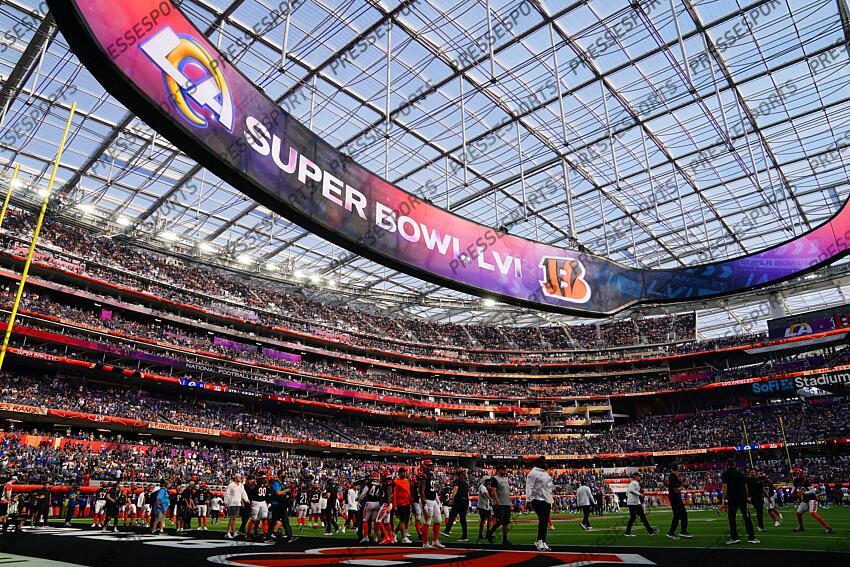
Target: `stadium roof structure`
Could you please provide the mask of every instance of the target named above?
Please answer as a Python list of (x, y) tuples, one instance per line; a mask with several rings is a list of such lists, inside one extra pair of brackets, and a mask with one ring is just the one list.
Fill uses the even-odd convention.
[[(850, 195), (850, 47), (849, 0), (640, 0), (379, 0), (183, 0), (181, 8), (245, 75), (292, 115), (367, 168), (407, 190), (479, 223), (556, 245), (579, 246), (631, 266), (670, 267), (707, 262), (758, 251), (810, 229), (833, 215)], [(69, 50), (42, 1), (0, 0), (0, 73), (0, 169), (16, 161), (23, 167), (16, 202), (33, 205), (44, 187), (56, 144), (73, 100), (80, 104), (59, 174), (53, 213), (160, 250), (171, 249), (295, 285), (323, 299), (442, 320), (526, 324), (569, 322), (572, 318), (499, 305), (418, 280), (347, 252), (259, 206), (188, 158), (111, 98)], [(792, 313), (846, 302), (848, 266), (841, 261), (817, 274), (766, 291), (664, 310), (698, 309), (702, 335), (757, 329), (772, 314)]]

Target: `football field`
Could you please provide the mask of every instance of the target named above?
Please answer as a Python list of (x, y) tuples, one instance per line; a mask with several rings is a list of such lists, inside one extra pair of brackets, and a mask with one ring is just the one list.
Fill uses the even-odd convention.
[[(606, 513), (603, 517), (591, 516), (592, 531), (586, 531), (579, 527), (579, 515), (556, 515), (553, 530), (548, 531), (547, 539), (549, 546), (613, 547), (723, 548), (727, 547), (728, 523), (725, 512), (719, 514), (712, 510), (689, 510), (689, 532), (693, 535), (692, 539), (671, 540), (665, 536), (669, 528), (672, 516), (668, 508), (648, 510), (649, 522), (661, 532), (651, 537), (638, 520), (632, 530), (635, 537), (624, 536), (628, 513)], [(776, 527), (765, 517), (766, 532), (755, 532), (761, 544), (749, 544), (742, 519), (738, 515), (738, 532), (742, 542), (734, 547), (757, 549), (790, 550), (812, 550), (842, 552), (850, 552), (850, 507), (819, 508), (819, 513), (833, 528), (835, 534), (825, 534), (823, 528), (806, 513), (804, 517), (805, 532), (795, 533), (796, 519), (793, 507), (787, 506), (782, 509), (784, 519), (781, 527)], [(530, 546), (536, 539), (537, 516), (530, 514), (513, 514), (510, 535), (510, 542), (517, 546)], [(294, 519), (292, 523), (294, 536), (327, 538), (338, 544), (340, 539), (355, 544), (357, 535), (350, 529), (347, 533), (324, 536), (321, 527), (315, 529), (309, 526), (300, 533)], [(468, 529), (469, 541), (461, 545), (478, 547), (488, 545), (486, 541), (478, 541), (478, 517), (470, 514)], [(449, 538), (441, 537), (442, 542), (456, 545), (461, 536), (461, 527), (456, 521)], [(209, 532), (225, 532), (227, 521), (221, 521), (216, 525), (209, 525)], [(185, 535), (201, 536), (205, 533), (197, 531), (195, 520), (192, 531)], [(90, 521), (76, 520), (75, 527), (87, 526)], [(498, 531), (494, 540), (497, 545), (502, 542)], [(167, 523), (168, 531), (174, 531)]]
[(791, 564), (810, 564), (814, 567), (846, 567), (850, 562), (850, 507), (822, 509), (822, 516), (834, 526), (835, 534), (824, 534), (822, 527), (806, 519), (806, 532), (794, 533), (794, 515), (791, 506), (785, 508), (785, 525), (757, 534), (762, 543), (727, 545), (727, 519), (713, 511), (691, 511), (689, 529), (694, 539), (673, 541), (664, 536), (671, 517), (669, 510), (655, 509), (649, 513), (650, 522), (662, 532), (651, 537), (642, 526), (634, 528), (635, 537), (623, 537), (627, 514), (620, 513), (591, 518), (594, 531), (581, 530), (576, 517), (556, 516), (555, 529), (547, 533), (552, 552), (537, 552), (532, 544), (536, 538), (536, 520), (532, 514), (515, 515), (510, 538), (513, 546), (504, 547), (498, 534), (493, 545), (478, 539), (478, 520), (469, 522), (469, 542), (459, 542), (460, 528), (455, 524), (450, 538), (441, 537), (446, 549), (422, 549), (421, 544), (361, 545), (353, 532), (324, 536), (320, 528), (307, 527), (288, 543), (224, 539), (225, 522), (204, 531), (195, 529), (177, 534), (170, 526), (163, 535), (150, 535), (146, 527), (120, 527), (118, 533), (89, 528), (90, 520), (77, 519), (72, 527), (64, 527), (54, 519), (49, 528), (25, 528), (24, 533), (0, 535), (0, 563), (41, 566), (97, 567), (167, 565), (228, 565), (242, 567), (311, 567), (352, 565), (382, 567), (554, 567), (596, 565), (612, 565), (712, 567), (716, 565), (745, 565), (749, 567), (773, 567)]

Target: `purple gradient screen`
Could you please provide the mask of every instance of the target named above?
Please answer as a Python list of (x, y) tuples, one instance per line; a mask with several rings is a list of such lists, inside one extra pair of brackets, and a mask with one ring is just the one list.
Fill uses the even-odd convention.
[[(590, 314), (612, 313), (637, 302), (678, 301), (731, 293), (788, 278), (847, 251), (850, 238), (850, 215), (846, 206), (830, 221), (803, 235), (766, 251), (718, 263), (667, 270), (630, 269), (611, 260), (500, 233), (417, 199), (342, 156), (340, 152), (290, 117), (238, 72), (169, 1), (74, 0), (78, 11), (104, 56), (115, 65), (128, 83), (161, 109), (163, 120), (170, 120), (199, 141), (208, 152), (226, 164), (242, 180), (280, 205), (275, 209), (285, 216), (301, 215), (339, 236), (339, 243), (356, 251), (369, 250), (402, 265), (402, 270), (413, 275), (437, 277), (444, 285), (567, 311)], [(215, 110), (195, 103), (200, 87), (182, 91), (189, 109), (206, 120), (205, 127), (192, 123), (169, 88), (164, 71), (143, 49), (147, 42), (168, 32), (167, 27), (191, 49), (193, 42), (212, 54), (232, 101), (232, 122), (229, 130)], [(175, 50), (175, 66), (198, 85), (204, 75), (204, 66)], [(274, 154), (282, 164), (290, 165), (290, 150), (320, 169), (322, 182), (308, 164), (304, 180), (299, 179), (300, 160), (291, 174), (275, 163)], [(272, 146), (276, 136), (280, 144), (265, 155), (253, 146)], [(394, 213), (395, 230), (388, 230), (387, 212)], [(263, 126), (250, 128), (250, 119)], [(334, 178), (329, 193), (324, 185)]]

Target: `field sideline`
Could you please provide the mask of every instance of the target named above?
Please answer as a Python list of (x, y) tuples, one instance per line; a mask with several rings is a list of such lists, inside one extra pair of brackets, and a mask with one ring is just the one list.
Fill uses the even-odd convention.
[[(690, 539), (670, 540), (664, 535), (669, 528), (672, 515), (668, 509), (657, 508), (647, 512), (650, 523), (662, 531), (651, 537), (638, 521), (632, 531), (637, 536), (629, 539), (623, 535), (628, 513), (606, 513), (603, 517), (591, 516), (592, 532), (579, 528), (579, 516), (558, 515), (554, 521), (555, 529), (548, 532), (549, 546), (635, 547), (706, 548), (726, 547), (728, 525), (725, 513), (718, 514), (712, 510), (689, 511), (689, 531), (694, 537)], [(735, 547), (754, 549), (791, 550), (812, 550), (846, 552), (850, 551), (850, 507), (819, 508), (819, 513), (836, 530), (834, 535), (825, 534), (820, 525), (809, 516), (804, 517), (805, 533), (793, 533), (796, 522), (793, 507), (787, 506), (782, 510), (784, 518), (783, 525), (775, 529), (766, 516), (766, 532), (755, 532), (761, 544), (755, 545), (746, 543), (746, 532), (739, 514), (738, 529), (743, 542)], [(517, 546), (531, 545), (536, 538), (536, 517), (532, 514), (514, 514), (510, 541)], [(307, 528), (299, 535), (339, 540), (356, 541), (353, 531), (331, 536), (322, 536), (322, 529)], [(478, 541), (478, 517), (469, 515), (469, 542), (464, 546), (487, 546), (486, 541)], [(453, 544), (461, 537), (460, 527), (457, 523), (453, 526), (450, 538), (440, 537), (444, 543)], [(209, 525), (209, 532), (225, 532), (226, 520), (216, 525)], [(75, 527), (90, 525), (90, 520), (74, 520)], [(193, 529), (190, 535), (201, 536), (204, 532)], [(299, 533), (293, 520), (293, 534), (298, 537)], [(500, 544), (501, 538), (497, 532), (495, 542)], [(169, 526), (169, 533), (174, 530)]]

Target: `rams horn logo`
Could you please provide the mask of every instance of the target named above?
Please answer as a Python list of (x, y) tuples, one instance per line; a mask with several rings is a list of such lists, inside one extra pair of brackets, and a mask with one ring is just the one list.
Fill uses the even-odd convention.
[(163, 73), (163, 79), (171, 101), (176, 110), (194, 127), (205, 128), (209, 127), (209, 121), (204, 112), (204, 108), (231, 133), (233, 129), (234, 121), (233, 104), (230, 91), (219, 63), (199, 41), (191, 37), (177, 35), (170, 27), (166, 27), (139, 47)]
[(794, 323), (787, 328), (785, 334), (786, 338), (801, 336), (810, 334), (814, 331), (809, 323)]
[(586, 271), (582, 262), (578, 259), (566, 257), (543, 257), (539, 265), (542, 269), (543, 275), (540, 285), (545, 296), (567, 302), (578, 303), (586, 303), (591, 298), (591, 289), (589, 284), (585, 279)]

